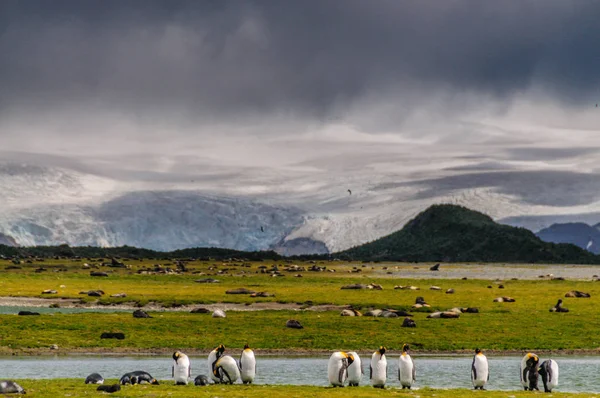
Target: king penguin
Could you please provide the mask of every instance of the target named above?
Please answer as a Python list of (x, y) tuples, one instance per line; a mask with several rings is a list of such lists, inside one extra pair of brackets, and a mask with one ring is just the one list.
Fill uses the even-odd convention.
[(374, 352), (371, 359), (370, 370), (370, 380), (373, 387), (378, 388), (384, 388), (386, 382), (387, 374), (387, 362), (386, 358), (384, 354), (386, 350), (385, 347), (381, 346), (378, 351)]
[(520, 369), (520, 377), (521, 383), (525, 391), (530, 390), (538, 390), (538, 371), (539, 357), (535, 354), (531, 353), (527, 353), (523, 358), (521, 362)]
[(255, 377), (256, 371), (256, 362), (254, 353), (247, 343), (242, 352), (240, 359), (239, 364), (241, 375), (242, 382), (245, 384), (249, 384), (253, 383)]
[(344, 387), (345, 382), (348, 377), (348, 366), (354, 362), (353, 356), (345, 352), (338, 351), (333, 353), (330, 358), (328, 364), (328, 375), (329, 383), (335, 387)]
[(540, 365), (539, 370), (539, 374), (542, 378), (544, 386), (544, 391), (551, 393), (554, 388), (558, 385), (558, 381), (559, 371), (557, 362), (551, 359), (545, 361)]
[(228, 355), (222, 355), (216, 362), (214, 367), (213, 376), (217, 377), (220, 383), (229, 384), (234, 384), (240, 377), (240, 372), (238, 364), (234, 358)]
[(408, 344), (404, 344), (402, 348), (402, 352), (399, 358), (398, 371), (398, 377), (403, 389), (407, 388), (410, 389), (412, 385), (416, 380), (416, 369), (413, 361), (411, 357), (408, 352), (410, 348)]
[(190, 361), (187, 355), (178, 351), (173, 354), (173, 358), (174, 362), (172, 368), (172, 376), (177, 386), (178, 385), (188, 385), (188, 380), (191, 374)]
[(209, 356), (208, 357), (208, 370), (210, 375), (213, 382), (218, 383), (220, 382), (218, 375), (214, 373), (215, 365), (218, 359), (222, 356), (225, 349), (224, 345), (220, 344), (220, 345), (210, 352)]
[(359, 356), (356, 352), (348, 352), (349, 356), (353, 357), (353, 362), (349, 364), (348, 369), (347, 368), (349, 386), (359, 386), (360, 382), (361, 382), (363, 373), (361, 360)]
[(474, 389), (479, 389), (484, 390), (485, 385), (489, 379), (488, 361), (486, 357), (479, 348), (476, 348), (475, 353), (472, 364), (471, 371), (471, 377)]

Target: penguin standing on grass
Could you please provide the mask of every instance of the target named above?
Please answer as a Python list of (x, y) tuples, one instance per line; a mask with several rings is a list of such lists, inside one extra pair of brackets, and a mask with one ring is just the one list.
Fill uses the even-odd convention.
[(520, 369), (520, 377), (521, 383), (525, 391), (530, 390), (539, 390), (538, 385), (538, 371), (539, 357), (535, 354), (531, 353), (527, 353), (523, 358), (521, 362)]
[(559, 371), (557, 362), (551, 359), (545, 361), (540, 365), (539, 370), (539, 375), (541, 376), (544, 386), (544, 391), (551, 393), (554, 388), (558, 385), (558, 379)]
[(217, 361), (223, 354), (225, 350), (225, 349), (224, 345), (220, 344), (220, 345), (210, 352), (209, 356), (208, 357), (208, 370), (212, 380), (216, 383), (220, 383), (220, 380), (218, 376), (214, 373), (215, 365)]
[(178, 351), (173, 354), (173, 358), (174, 362), (172, 368), (172, 376), (177, 386), (178, 385), (187, 385), (191, 372), (190, 361), (187, 355)]
[(408, 344), (404, 344), (402, 348), (402, 353), (399, 358), (398, 373), (399, 380), (401, 384), (403, 389), (407, 388), (410, 389), (412, 385), (416, 380), (416, 369), (413, 361), (411, 357), (408, 352), (410, 348)]
[(234, 384), (240, 377), (240, 372), (238, 364), (236, 360), (232, 357), (228, 355), (221, 356), (216, 362), (213, 371), (213, 375), (219, 379), (219, 383), (230, 384)]
[(359, 356), (356, 352), (349, 352), (348, 355), (354, 358), (353, 362), (349, 364), (347, 372), (348, 374), (348, 379), (349, 386), (359, 386), (360, 382), (361, 382), (363, 373), (361, 360)]
[(253, 383), (255, 377), (256, 371), (256, 362), (254, 353), (252, 349), (246, 344), (243, 350), (240, 358), (239, 365), (241, 376), (242, 382), (245, 384), (249, 384)]
[(354, 357), (346, 352), (339, 351), (333, 353), (330, 358), (328, 364), (328, 377), (329, 383), (335, 387), (344, 387), (345, 382), (348, 377), (348, 366), (354, 362)]
[(473, 385), (475, 390), (479, 389), (484, 390), (485, 385), (489, 379), (488, 361), (486, 357), (479, 348), (476, 348), (473, 360), (471, 370), (471, 377)]
[(384, 388), (386, 382), (387, 376), (387, 361), (385, 355), (386, 347), (381, 346), (378, 351), (374, 352), (371, 359), (370, 370), (370, 380), (373, 387), (378, 388)]

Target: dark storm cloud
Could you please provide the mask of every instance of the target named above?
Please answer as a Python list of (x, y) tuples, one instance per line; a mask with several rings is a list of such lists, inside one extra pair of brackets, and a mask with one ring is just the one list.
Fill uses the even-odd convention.
[(543, 92), (573, 106), (597, 99), (600, 65), (597, 46), (600, 41), (600, 2), (529, 1), (511, 2), (453, 1), (431, 2), (342, 0), (334, 1), (119, 1), (115, 0), (81, 1), (4, 1), (0, 5), (0, 111), (18, 108), (67, 106), (84, 102), (91, 106), (151, 112), (158, 108), (175, 110), (182, 119), (219, 118), (225, 115), (286, 112), (323, 118), (353, 101), (381, 90), (409, 110), (422, 97), (440, 90), (454, 93), (453, 103), (459, 103), (462, 93), (473, 92), (503, 98), (537, 85)]
[(562, 206), (569, 206), (584, 205), (600, 200), (600, 175), (573, 172), (551, 171), (502, 171), (498, 172), (492, 172), (472, 173), (418, 181), (395, 184), (383, 184), (375, 189), (384, 190), (404, 186), (415, 187), (420, 189), (415, 195), (416, 199), (434, 198), (467, 189), (494, 188), (497, 192), (518, 197), (524, 202), (535, 205)]

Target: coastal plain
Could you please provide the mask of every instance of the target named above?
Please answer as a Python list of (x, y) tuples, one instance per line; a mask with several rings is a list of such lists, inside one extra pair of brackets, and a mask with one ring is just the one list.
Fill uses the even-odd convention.
[[(206, 353), (220, 343), (237, 350), (248, 342), (259, 354), (322, 353), (341, 349), (369, 352), (383, 344), (392, 352), (400, 350), (404, 343), (410, 344), (415, 353), (470, 353), (477, 346), (489, 352), (516, 353), (531, 350), (565, 353), (574, 352), (598, 352), (600, 345), (597, 332), (600, 328), (597, 306), (600, 285), (593, 274), (594, 267), (580, 266), (587, 271), (572, 279), (568, 274), (578, 266), (566, 267), (563, 275), (548, 275), (544, 266), (523, 265), (441, 264), (439, 272), (428, 271), (433, 264), (320, 261), (307, 262), (291, 261), (246, 262), (241, 260), (219, 261), (185, 261), (185, 272), (177, 272), (173, 261), (123, 260), (125, 267), (110, 267), (95, 259), (53, 259), (15, 265), (5, 259), (1, 264), (0, 294), (4, 305), (14, 302), (17, 307), (29, 298), (37, 305), (60, 307), (39, 316), (17, 316), (15, 312), (0, 315), (0, 352), (4, 354), (133, 353), (168, 353), (177, 348), (195, 354)], [(375, 309), (392, 309), (410, 312), (416, 324), (414, 328), (401, 327), (404, 317), (388, 318), (365, 316), (343, 317), (339, 314), (343, 308), (352, 308), (362, 313)], [(487, 267), (508, 269), (518, 275), (523, 268), (539, 275), (532, 279), (485, 279)], [(458, 319), (431, 319), (426, 317), (433, 312), (456, 308), (477, 308), (478, 313), (462, 313)], [(239, 288), (268, 293), (269, 297), (252, 297), (248, 294), (230, 294), (226, 292)], [(560, 297), (569, 313), (549, 312)], [(565, 293), (576, 290), (588, 293), (591, 298), (566, 298)], [(103, 332), (124, 333), (125, 339), (99, 339)], [(379, 285), (381, 289), (341, 289), (352, 284)], [(135, 319), (131, 313), (139, 307), (153, 318)], [(299, 320), (304, 329), (285, 328), (288, 319)], [(225, 310), (227, 318), (212, 318), (211, 313), (216, 307)], [(463, 275), (466, 269), (478, 278), (452, 279), (452, 273)], [(413, 309), (417, 297), (422, 297), (431, 307)], [(102, 297), (90, 297), (82, 292), (103, 291)], [(512, 297), (514, 302), (493, 302), (496, 297)], [(208, 313), (191, 313), (192, 308), (207, 307)], [(70, 307), (93, 312), (68, 313), (65, 309)], [(92, 277), (89, 272), (106, 272), (107, 277)], [(421, 270), (421, 278), (402, 277)], [(420, 290), (394, 289), (400, 286), (413, 286)], [(216, 283), (198, 283), (207, 279), (216, 279)], [(127, 297), (109, 297), (123, 292)], [(47, 289), (57, 293), (42, 294)]]

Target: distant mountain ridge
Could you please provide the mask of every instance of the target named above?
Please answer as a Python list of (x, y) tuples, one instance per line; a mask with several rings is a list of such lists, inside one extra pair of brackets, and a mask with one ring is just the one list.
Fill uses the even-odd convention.
[(544, 242), (531, 231), (521, 228), (498, 224), (489, 216), (460, 206), (452, 205), (433, 205), (410, 221), (399, 231), (374, 241), (336, 254), (341, 258), (367, 260), (413, 261), (476, 262), (568, 263), (600, 264), (600, 257), (571, 244), (559, 244)]
[(580, 222), (575, 223), (557, 223), (552, 225), (537, 232), (536, 235), (543, 240), (547, 242), (560, 243), (570, 243), (587, 250), (596, 254), (600, 254), (600, 234), (599, 223), (593, 226)]
[[(390, 261), (490, 262), (600, 264), (600, 257), (572, 244), (559, 244), (544, 242), (531, 231), (521, 228), (498, 224), (486, 215), (457, 205), (434, 205), (422, 212), (406, 224), (401, 230), (369, 243), (347, 250), (331, 254), (299, 255), (300, 259), (324, 259), (339, 258), (345, 260), (375, 261), (379, 260)], [(215, 248), (193, 248), (166, 252), (162, 252), (126, 246), (112, 248), (56, 246), (12, 247), (0, 245), (0, 254), (11, 256), (60, 256), (105, 257), (117, 256), (126, 257), (177, 258), (211, 258), (234, 257), (248, 259), (281, 259), (282, 256), (272, 251), (239, 251)], [(299, 241), (289, 249), (302, 245), (314, 246), (315, 242)]]

